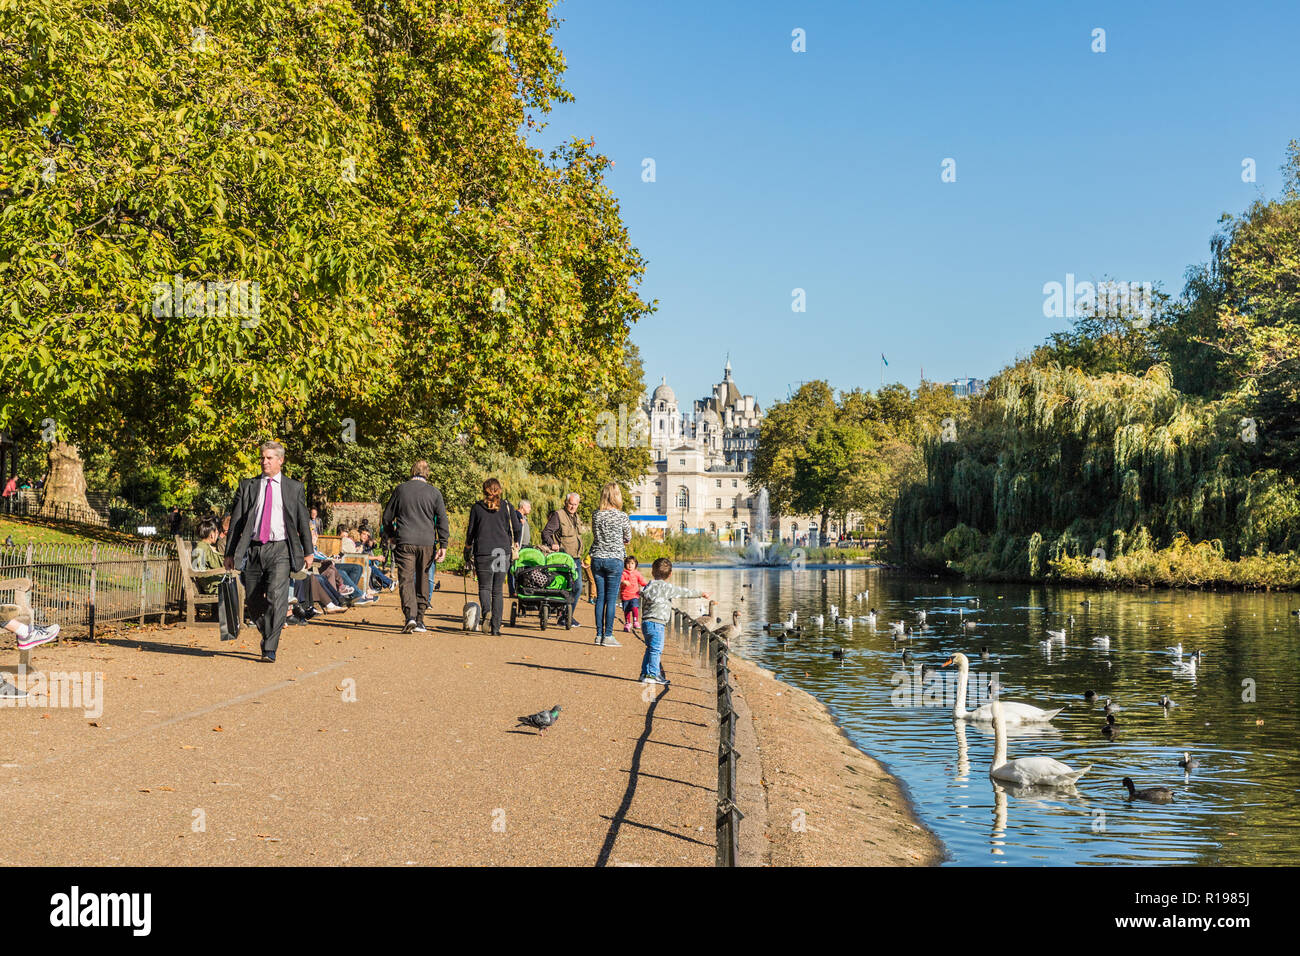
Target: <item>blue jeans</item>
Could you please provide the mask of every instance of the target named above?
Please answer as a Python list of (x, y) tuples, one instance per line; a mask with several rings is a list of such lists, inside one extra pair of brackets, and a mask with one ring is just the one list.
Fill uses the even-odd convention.
[(661, 660), (665, 638), (665, 625), (659, 622), (643, 621), (642, 627), (646, 648), (641, 669), (640, 680), (649, 677), (659, 677), (662, 672)]
[[(428, 593), (431, 602), (435, 585), (436, 563), (430, 562), (428, 570)], [(372, 576), (374, 573), (372, 570)], [(386, 583), (384, 586), (388, 586)]]
[(334, 564), (340, 575), (356, 592), (356, 597), (363, 597), (364, 593), (361, 587), (361, 579), (365, 570), (361, 565), (339, 561)]
[(598, 557), (592, 559), (591, 567), (596, 587), (595, 617), (598, 637), (612, 636), (613, 632), (623, 571), (623, 558), (614, 558)]

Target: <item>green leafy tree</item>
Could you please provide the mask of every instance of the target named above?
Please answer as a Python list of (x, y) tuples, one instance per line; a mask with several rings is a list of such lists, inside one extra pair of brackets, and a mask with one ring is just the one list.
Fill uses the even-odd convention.
[(474, 448), (502, 447), (548, 466), (584, 443), (587, 414), (630, 385), (624, 353), (631, 325), (649, 309), (634, 291), (643, 268), (602, 177), (610, 162), (584, 141), (543, 154), (525, 140), (554, 102), (566, 100), (549, 2), (469, 0), (297, 4), (282, 0), (201, 0), (104, 9), (69, 0), (0, 5), (0, 316), (0, 427), (53, 421), (70, 477), (50, 489), (55, 498), (76, 486), (75, 446), (128, 448), (180, 473), (229, 483), (252, 468), (256, 438), (279, 437), (298, 449), (333, 441), (346, 420), (378, 436), (394, 418), (451, 420)]

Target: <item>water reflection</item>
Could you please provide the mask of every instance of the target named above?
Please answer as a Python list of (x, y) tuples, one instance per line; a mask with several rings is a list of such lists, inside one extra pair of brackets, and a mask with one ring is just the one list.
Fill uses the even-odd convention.
[[(923, 819), (942, 838), (953, 862), (967, 864), (1292, 864), (1300, 861), (1300, 722), (1293, 704), (1300, 664), (1300, 620), (1288, 613), (1296, 596), (1151, 592), (1106, 593), (1005, 585), (975, 586), (861, 570), (681, 569), (682, 583), (712, 592), (720, 618), (741, 611), (733, 649), (824, 700), (853, 740), (905, 781)], [(996, 673), (1002, 697), (1065, 710), (1051, 724), (1007, 727), (1013, 755), (1049, 754), (1070, 765), (1094, 764), (1074, 795), (1003, 792), (987, 777), (994, 744), (991, 726), (952, 722), (956, 683), (926, 673), (920, 694), (896, 695), (924, 667), (937, 667), (959, 650), (970, 658), (972, 707), (978, 674)], [(1140, 787), (1169, 786), (1177, 791), (1172, 805), (1130, 804), (1119, 781), (1129, 775)], [(799, 635), (766, 633), (762, 624), (785, 621), (793, 610), (804, 627)], [(1121, 708), (1115, 714), (1119, 733), (1109, 740), (1102, 733), (1106, 696)], [(1201, 761), (1190, 774), (1177, 764), (1186, 750)], [(1202, 650), (1195, 672), (1175, 665)], [(892, 621), (904, 621), (904, 634), (891, 631)]]

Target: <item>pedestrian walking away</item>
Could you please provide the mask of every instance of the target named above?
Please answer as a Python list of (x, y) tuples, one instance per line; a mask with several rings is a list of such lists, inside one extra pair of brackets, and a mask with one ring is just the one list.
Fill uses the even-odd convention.
[(412, 467), (411, 478), (395, 489), (383, 513), (381, 530), (394, 544), (392, 551), (397, 571), (399, 590), (405, 624), (402, 629), (404, 633), (426, 633), (424, 618), (430, 599), (428, 570), (431, 564), (443, 562), (449, 540), (449, 527), (445, 502), (441, 491), (427, 480), (430, 470), (427, 460), (418, 460)]
[(482, 615), (488, 620), (490, 634), (497, 635), (501, 634), (503, 605), (502, 589), (507, 573), (517, 555), (519, 517), (503, 497), (503, 490), (498, 478), (489, 478), (483, 485), (483, 499), (472, 506), (468, 519), (466, 535), (466, 558), (472, 560), (479, 586), (479, 603)]

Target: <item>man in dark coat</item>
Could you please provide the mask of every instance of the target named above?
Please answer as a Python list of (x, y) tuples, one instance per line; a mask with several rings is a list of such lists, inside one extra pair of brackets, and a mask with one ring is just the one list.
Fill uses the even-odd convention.
[(262, 476), (254, 478), (241, 479), (233, 501), (225, 562), (226, 570), (242, 569), (248, 607), (262, 634), (262, 660), (275, 662), (281, 629), (287, 616), (290, 574), (311, 566), (314, 556), (304, 484), (281, 473), (286, 452), (278, 442), (268, 441), (261, 445)]
[(429, 566), (444, 560), (449, 539), (449, 527), (445, 503), (440, 490), (428, 481), (429, 469), (427, 461), (421, 459), (413, 465), (411, 478), (395, 489), (383, 513), (382, 530), (394, 544), (393, 553), (398, 573), (400, 597), (405, 621), (403, 633), (427, 633), (423, 618), (429, 604)]

